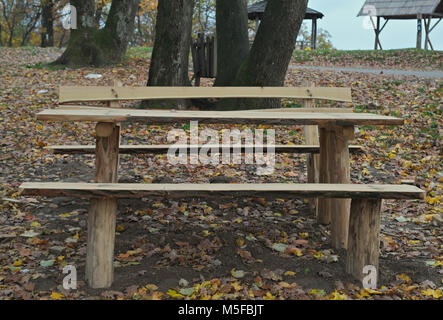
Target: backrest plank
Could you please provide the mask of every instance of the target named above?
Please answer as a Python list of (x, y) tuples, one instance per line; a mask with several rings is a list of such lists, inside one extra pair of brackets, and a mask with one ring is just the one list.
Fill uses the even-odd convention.
[(93, 86), (81, 87), (68, 86), (59, 88), (59, 103), (95, 101), (141, 100), (176, 99), (225, 98), (282, 98), (305, 99), (314, 99), (338, 101), (343, 102), (352, 102), (351, 88), (322, 87), (219, 87), (104, 87)]

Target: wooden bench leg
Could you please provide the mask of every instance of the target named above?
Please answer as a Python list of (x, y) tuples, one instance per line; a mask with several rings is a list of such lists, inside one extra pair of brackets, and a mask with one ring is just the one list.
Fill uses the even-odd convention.
[(349, 235), (348, 240), (348, 247), (346, 271), (357, 278), (358, 280), (362, 281), (364, 276), (363, 272), (363, 268), (370, 265), (374, 266), (378, 274), (379, 260), (379, 244), (380, 222), (381, 208), (382, 200), (378, 199), (353, 199), (351, 207)]
[[(329, 126), (320, 128), (320, 175), (319, 177), (320, 183), (350, 183), (349, 140), (353, 138), (354, 127)], [(326, 224), (331, 223), (331, 243), (336, 248), (347, 248), (350, 205), (350, 199), (319, 199), (317, 221), (322, 224)]]
[[(113, 198), (91, 199), (88, 220), (88, 228), (86, 270), (86, 279), (90, 287), (95, 288), (105, 288), (110, 287), (113, 281), (113, 271), (115, 228), (116, 222), (117, 200)], [(112, 123), (98, 123), (96, 127), (96, 171), (95, 182), (112, 183), (117, 182), (117, 174), (120, 136), (120, 127)]]
[[(320, 158), (319, 154), (308, 154), (307, 161), (307, 171), (308, 183), (319, 183)], [(318, 145), (319, 143), (318, 126), (305, 126), (305, 138), (307, 144), (311, 144)], [(309, 206), (310, 214), (317, 217), (318, 198), (310, 198), (309, 201)]]

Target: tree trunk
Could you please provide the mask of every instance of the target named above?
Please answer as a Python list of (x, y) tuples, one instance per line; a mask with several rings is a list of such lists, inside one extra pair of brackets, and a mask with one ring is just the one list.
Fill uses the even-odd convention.
[(217, 76), (214, 86), (232, 86), (238, 71), (241, 65), (247, 57), (249, 52), (248, 22), (247, 7), (247, 0), (216, 0), (216, 7), (217, 51)]
[(96, 29), (95, 11), (94, 0), (72, 0), (71, 3), (77, 10), (77, 29), (71, 30), (71, 35), (68, 43), (67, 48), (63, 54), (55, 63), (72, 66), (101, 66), (107, 64), (118, 63), (126, 52), (127, 46), (133, 32), (135, 16), (137, 9), (140, 0), (113, 0), (109, 14), (104, 28), (100, 30)]
[(41, 47), (52, 47), (54, 46), (53, 17), (53, 12), (52, 12), (54, 4), (52, 0), (41, 0), (42, 9), (42, 13), (41, 22), (42, 26), (41, 39)]
[(110, 35), (108, 46), (111, 50), (108, 55), (112, 62), (119, 62), (126, 52), (129, 43), (133, 35), (134, 29), (135, 17), (137, 13), (140, 0), (113, 0), (109, 15), (107, 19), (105, 28), (101, 31), (106, 35)]
[[(297, 36), (304, 18), (307, 6), (307, 0), (283, 0), (277, 1), (273, 1), (268, 1), (261, 24), (257, 32), (254, 42), (247, 59), (243, 63), (238, 71), (235, 79), (232, 85), (239, 86), (283, 86), (287, 70), (295, 45)], [(280, 100), (276, 99), (224, 99), (217, 104), (216, 109), (228, 110), (245, 109), (270, 108), (277, 108), (281, 106)]]
[[(156, 25), (155, 30), (155, 38), (148, 78), (147, 86), (190, 86), (188, 74), (189, 56), (191, 42), (192, 20), (192, 16), (194, 4), (194, 0), (159, 0)], [(142, 108), (177, 108), (182, 109), (185, 103), (181, 100), (177, 101), (165, 100), (167, 101), (144, 101), (141, 105)]]

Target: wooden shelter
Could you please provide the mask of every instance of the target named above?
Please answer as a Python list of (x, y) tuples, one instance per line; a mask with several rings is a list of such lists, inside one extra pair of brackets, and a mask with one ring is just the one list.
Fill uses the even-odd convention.
[[(313, 21), (312, 22), (311, 45), (311, 49), (316, 49), (317, 39), (317, 20), (323, 18), (324, 15), (320, 12), (312, 9), (308, 7), (304, 19)], [(249, 20), (256, 20), (256, 26), (258, 26), (260, 20), (262, 20), (263, 16), (267, 3), (267, 1), (260, 1), (248, 7), (248, 16)]]
[[(364, 5), (357, 16), (369, 16), (375, 31), (375, 50), (382, 49), (379, 35), (386, 25), (389, 20), (394, 20), (417, 19), (417, 49), (422, 49), (422, 32), (423, 30), (422, 21), (424, 22), (425, 40), (425, 44), (424, 49), (427, 50), (429, 46), (434, 51), (430, 38), (430, 34), (437, 25), (443, 19), (443, 0), (366, 0)], [(435, 24), (431, 26), (432, 19), (438, 19)], [(384, 25), (381, 25), (381, 18), (385, 19)], [(376, 17), (376, 22), (374, 22), (373, 17)]]

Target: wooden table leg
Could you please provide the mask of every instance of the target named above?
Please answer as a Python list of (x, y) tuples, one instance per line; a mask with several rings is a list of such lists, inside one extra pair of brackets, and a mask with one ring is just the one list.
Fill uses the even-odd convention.
[[(319, 176), (320, 158), (319, 154), (307, 154), (307, 173), (308, 183), (319, 183)], [(319, 131), (318, 126), (304, 126), (304, 132), (305, 140), (306, 144), (311, 145), (319, 145)], [(309, 198), (309, 206), (310, 214), (317, 218), (318, 198)], [(314, 99), (306, 99), (302, 101), (303, 103), (303, 108), (314, 108), (316, 105)], [(307, 87), (315, 87), (314, 83), (307, 81), (302, 84)]]
[(364, 276), (363, 267), (371, 265), (376, 268), (378, 275), (379, 261), (379, 245), (380, 223), (381, 208), (382, 200), (378, 199), (353, 199), (351, 207), (349, 235), (348, 240), (348, 247), (346, 271), (362, 281)]
[[(320, 183), (350, 183), (349, 140), (353, 139), (354, 131), (354, 126), (325, 126), (320, 128)], [(336, 248), (347, 248), (348, 233), (350, 204), (350, 199), (319, 199), (317, 221), (323, 224), (331, 223), (331, 243)]]
[[(117, 201), (115, 198), (99, 198), (91, 199), (89, 211), (88, 222), (87, 254), (86, 265), (86, 279), (90, 287), (95, 288), (105, 288), (110, 287), (113, 281), (113, 271), (115, 228), (116, 223)], [(120, 127), (112, 123), (98, 123), (96, 127), (96, 171), (95, 182), (112, 183), (117, 182), (117, 173), (119, 153)]]

